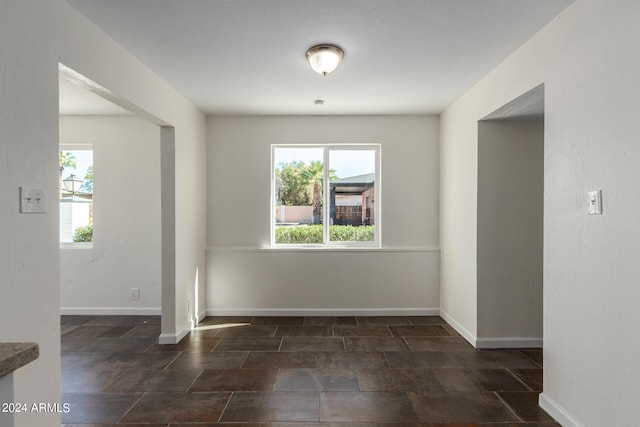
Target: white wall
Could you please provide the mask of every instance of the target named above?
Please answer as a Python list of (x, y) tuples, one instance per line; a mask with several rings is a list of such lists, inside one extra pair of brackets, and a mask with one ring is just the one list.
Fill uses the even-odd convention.
[(518, 346), (527, 347), (542, 346), (543, 282), (543, 230), (544, 126), (543, 120), (507, 121), (483, 121), (478, 124), (478, 239), (477, 245), (478, 285), (478, 346)]
[[(169, 286), (173, 292), (163, 292), (163, 315), (168, 312), (162, 323), (163, 336), (179, 338), (189, 330), (193, 314), (188, 312), (188, 300), (195, 301), (197, 292), (203, 293), (205, 276), (204, 249), (206, 245), (205, 200), (205, 117), (198, 109), (139, 62), (64, 2), (54, 3), (52, 17), (60, 16), (54, 27), (61, 30), (58, 39), (60, 62), (97, 82), (167, 127), (172, 127), (175, 135), (175, 156), (172, 162), (175, 167), (175, 263), (175, 270), (167, 280), (174, 282), (174, 286)], [(163, 229), (163, 235), (170, 231)], [(163, 199), (171, 199), (163, 194)], [(200, 301), (201, 309), (205, 305)]]
[[(638, 333), (640, 289), (636, 284), (640, 275), (637, 244), (640, 239), (639, 202), (636, 185), (640, 180), (637, 155), (640, 132), (637, 103), (640, 93), (640, 57), (634, 54), (640, 41), (640, 3), (634, 0), (607, 2), (596, 0), (578, 0), (444, 112), (441, 123), (441, 177), (442, 309), (468, 330), (476, 334), (476, 280), (477, 160), (477, 121), (506, 103), (540, 84), (545, 83), (544, 329), (544, 391), (540, 402), (567, 426), (633, 425), (637, 423), (637, 380), (640, 376)], [(603, 189), (604, 216), (587, 216), (587, 190)]]
[[(29, 16), (27, 3), (0, 1), (0, 73), (3, 77), (0, 81), (0, 228), (0, 341), (36, 341), (40, 346), (40, 358), (15, 373), (15, 401), (60, 402), (60, 396), (59, 281), (57, 213), (58, 206), (55, 164), (57, 152), (57, 95), (55, 90), (57, 70), (54, 52), (47, 52), (48, 40), (42, 40), (37, 26), (49, 27), (46, 21)], [(47, 214), (20, 215), (18, 208), (19, 186), (31, 186), (45, 188), (47, 196), (46, 204)], [(52, 426), (60, 416), (49, 415), (36, 422), (27, 421), (21, 416), (16, 421), (17, 426)], [(23, 34), (18, 42), (16, 34)]]
[[(95, 180), (94, 185), (94, 240), (91, 248), (74, 249), (66, 247), (61, 250), (61, 288), (60, 305), (64, 314), (159, 314), (161, 301), (160, 250), (160, 127), (140, 118), (125, 116), (60, 116), (60, 144), (74, 144), (91, 143), (93, 147)], [(140, 299), (136, 301), (129, 300), (130, 288), (140, 288)]]
[[(183, 189), (177, 197), (175, 293), (170, 295), (176, 316), (171, 325), (162, 325), (172, 333), (188, 328), (187, 299), (194, 296), (196, 270), (203, 279), (205, 238), (204, 169), (205, 117), (186, 100), (69, 6), (64, 0), (0, 0), (0, 151), (0, 197), (3, 201), (0, 215), (0, 341), (36, 341), (40, 346), (40, 358), (16, 373), (16, 401), (60, 403), (60, 370), (59, 318), (60, 292), (58, 234), (57, 170), (58, 134), (58, 62), (62, 63), (90, 78), (175, 128), (176, 142), (176, 186)], [(47, 193), (47, 213), (43, 215), (22, 215), (18, 213), (18, 190), (20, 186), (43, 187)], [(60, 414), (30, 414), (15, 420), (18, 427), (49, 427), (60, 423)]]
[[(208, 117), (207, 179), (208, 207), (207, 308), (212, 312), (259, 312), (298, 310), (322, 313), (337, 309), (378, 310), (439, 309), (438, 196), (438, 116), (397, 117)], [(381, 215), (382, 249), (353, 251), (320, 250), (312, 251), (268, 249), (270, 238), (270, 145), (287, 143), (381, 143)]]

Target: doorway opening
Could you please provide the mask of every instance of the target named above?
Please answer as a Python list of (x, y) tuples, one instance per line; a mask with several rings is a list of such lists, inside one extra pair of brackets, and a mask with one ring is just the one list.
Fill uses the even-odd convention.
[(478, 124), (477, 255), (478, 334), (477, 348), (499, 347), (542, 347), (543, 341), (543, 221), (544, 189), (544, 85), (539, 85), (482, 119)]
[[(160, 316), (161, 324), (157, 335), (175, 335), (175, 274), (170, 274), (175, 268), (175, 157), (174, 153), (175, 139), (173, 127), (63, 64), (59, 64), (60, 128), (60, 159), (67, 155), (62, 183), (67, 175), (75, 175), (77, 187), (83, 192), (72, 189), (72, 196), (88, 198), (89, 192), (93, 203), (89, 223), (82, 225), (91, 231), (91, 245), (74, 246), (74, 242), (61, 245), (61, 313), (85, 315), (137, 315)], [(74, 173), (79, 164), (73, 149), (92, 148), (93, 156), (90, 172)], [(67, 195), (68, 189), (61, 189), (61, 195)]]

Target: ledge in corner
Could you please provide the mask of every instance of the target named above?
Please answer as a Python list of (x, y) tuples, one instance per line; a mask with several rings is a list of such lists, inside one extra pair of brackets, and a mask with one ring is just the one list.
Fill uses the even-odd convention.
[(37, 343), (0, 343), (0, 378), (11, 373), (21, 367), (31, 362), (39, 357), (39, 347)]

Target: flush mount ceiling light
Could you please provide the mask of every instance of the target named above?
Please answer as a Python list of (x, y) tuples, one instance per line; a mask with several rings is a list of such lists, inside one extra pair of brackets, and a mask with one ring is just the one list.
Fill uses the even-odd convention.
[(306, 57), (313, 70), (325, 76), (329, 73), (335, 70), (342, 60), (344, 56), (344, 51), (335, 45), (323, 44), (311, 47), (306, 53)]

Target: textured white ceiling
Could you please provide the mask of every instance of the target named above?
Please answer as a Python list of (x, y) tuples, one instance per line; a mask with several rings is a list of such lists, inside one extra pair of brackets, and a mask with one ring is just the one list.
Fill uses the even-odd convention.
[[(78, 10), (204, 111), (210, 114), (406, 114), (439, 113), (568, 6), (571, 0), (182, 0), (67, 0)], [(345, 51), (344, 61), (334, 73), (324, 77), (312, 71), (305, 59), (305, 50), (317, 43), (335, 43)], [(325, 106), (313, 105), (316, 98), (325, 100)]]

